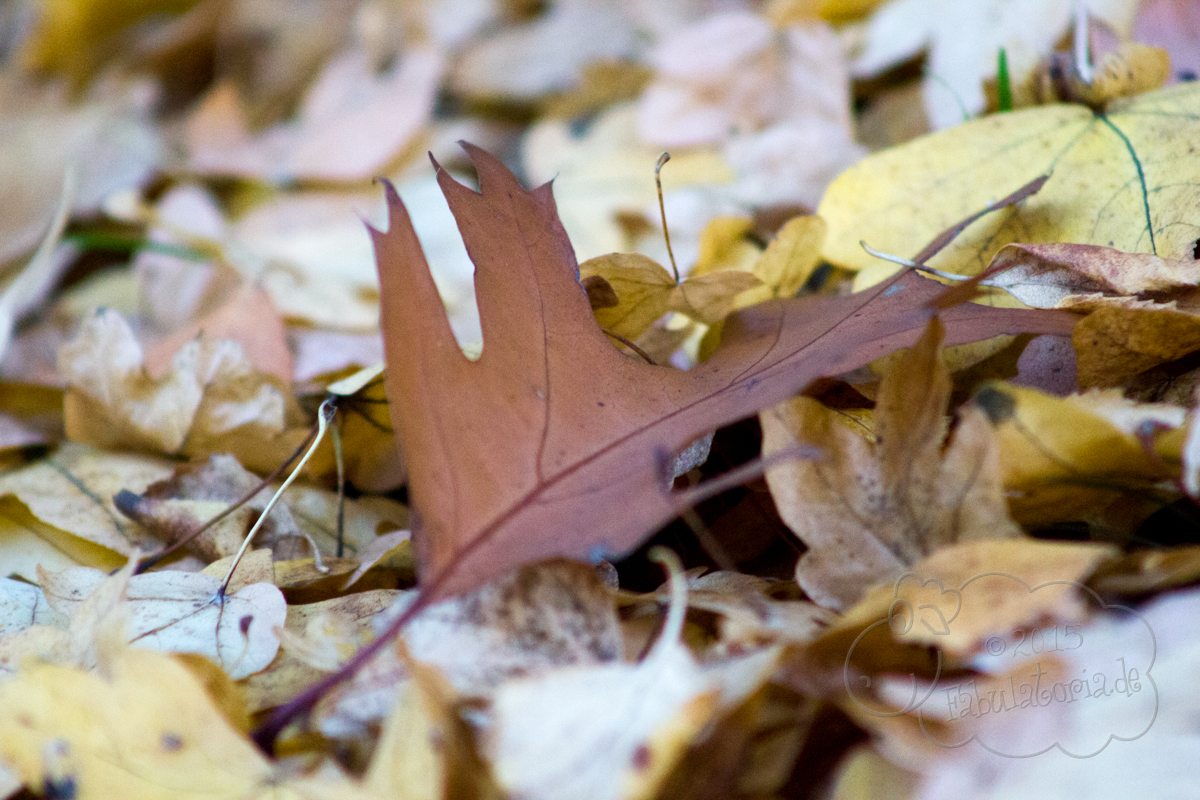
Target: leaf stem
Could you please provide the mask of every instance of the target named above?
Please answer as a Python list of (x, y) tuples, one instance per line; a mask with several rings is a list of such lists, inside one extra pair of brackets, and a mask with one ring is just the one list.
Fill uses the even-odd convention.
[[(232, 562), (228, 572), (218, 591), (220, 595), (224, 594), (238, 564), (258, 531), (265, 522), (273, 508), (284, 492), (301, 472), (314, 453), (322, 440), (331, 418), (336, 412), (336, 401), (333, 396), (323, 402), (318, 411), (317, 433), (311, 446), (292, 472), (272, 497), (247, 535)], [(314, 550), (318, 570), (323, 572), (329, 569), (320, 564), (319, 552)]]
[(265, 477), (252, 489), (235, 502), (191, 533), (175, 542), (163, 550), (149, 556), (136, 568), (134, 574), (141, 574), (155, 566), (167, 556), (194, 540), (203, 533), (244, 505), (276, 479), (310, 446), (320, 426), (314, 425), (304, 440), (286, 460), (270, 474)]
[(670, 159), (670, 153), (665, 151), (660, 154), (655, 166), (655, 178), (657, 193), (664, 236), (669, 258), (671, 264), (675, 282), (678, 286), (681, 280), (671, 245), (665, 212), (665, 206), (660, 173), (662, 168)]
[(629, 339), (606, 328), (600, 329), (608, 336), (633, 351), (649, 364), (653, 366), (657, 366), (656, 362), (641, 348)]

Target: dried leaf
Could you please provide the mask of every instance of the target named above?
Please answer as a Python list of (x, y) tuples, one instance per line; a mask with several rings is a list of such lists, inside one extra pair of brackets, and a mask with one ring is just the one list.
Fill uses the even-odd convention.
[(1096, 294), (1126, 296), (1149, 292), (1156, 293), (1181, 292), (1200, 283), (1200, 263), (1195, 260), (1166, 260), (1148, 253), (1126, 253), (1107, 247), (1077, 244), (1014, 244), (1002, 248), (993, 258), (989, 269), (1001, 270), (988, 283), (1003, 288), (1028, 305), (1040, 308), (1062, 307), (1064, 299)]
[(297, 413), (288, 391), (272, 377), (258, 372), (248, 362), (239, 344), (229, 341), (190, 341), (174, 356), (170, 371), (157, 381), (144, 371), (142, 350), (124, 319), (115, 311), (103, 311), (86, 320), (77, 338), (59, 351), (58, 370), (70, 386), (65, 402), (66, 427), (69, 438), (103, 447), (137, 449), (160, 454), (193, 456), (227, 451), (252, 468), (269, 471), (280, 465), (306, 436), (306, 428), (290, 426)]
[[(222, 580), (205, 574), (162, 571), (128, 577), (127, 600), (119, 605), (129, 613), (128, 640), (136, 646), (171, 652), (198, 653), (211, 659), (236, 680), (265, 669), (274, 658), (280, 643), (272, 628), (285, 623), (286, 604), (278, 588), (262, 583), (245, 587), (235, 594), (225, 595), (218, 591)], [(101, 591), (107, 582), (118, 580), (90, 568), (78, 567), (59, 573), (42, 573), (39, 577), (53, 608), (74, 618), (81, 606), (94, 592)]]
[[(125, 488), (139, 491), (170, 474), (171, 463), (158, 459), (133, 455), (102, 453), (84, 445), (67, 443), (47, 458), (0, 476), (0, 512), (9, 524), (4, 538), (14, 537), (12, 550), (6, 550), (5, 574), (17, 573), (31, 581), (36, 581), (36, 565), (41, 557), (44, 564), (64, 567), (75, 563), (111, 570), (121, 566), (135, 547), (154, 549), (153, 540), (141, 529), (123, 520), (111, 498)], [(61, 562), (64, 553), (70, 561), (66, 565)], [(47, 559), (47, 550), (59, 554)]]
[(159, 341), (144, 354), (144, 364), (147, 374), (154, 379), (159, 379), (168, 372), (176, 353), (191, 340), (201, 337), (211, 340), (232, 340), (240, 344), (246, 358), (255, 370), (278, 379), (280, 385), (287, 386), (291, 384), (294, 371), (292, 354), (288, 347), (283, 321), (266, 292), (251, 284), (244, 284), (226, 303), (200, 320), (179, 329), (165, 339)]
[[(584, 558), (628, 551), (658, 524), (676, 514), (677, 502), (660, 488), (669, 459), (707, 431), (785, 398), (820, 375), (850, 370), (913, 340), (923, 322), (922, 307), (941, 287), (911, 274), (894, 285), (851, 296), (772, 301), (726, 319), (722, 349), (705, 363), (686, 373), (633, 361), (618, 353), (595, 323), (570, 245), (556, 216), (549, 185), (527, 193), (497, 160), (470, 146), (481, 180), (482, 195), (471, 191), (443, 172), (438, 177), (476, 263), (481, 322), (487, 344), (479, 361), (468, 361), (455, 344), (403, 203), (389, 190), (390, 232), (373, 231), (380, 273), (388, 389), (393, 426), (410, 463), (409, 496), (418, 515), (413, 537), (429, 600), (472, 590), (510, 567), (555, 555)], [(1018, 330), (1062, 331), (1072, 323), (1064, 318), (972, 305), (948, 311), (944, 320), (954, 342)]]
[(944, 416), (951, 389), (949, 375), (939, 355), (940, 324), (933, 322), (920, 340), (897, 362), (881, 383), (871, 430), (857, 432), (814, 399), (800, 397), (761, 415), (764, 455), (801, 444), (820, 447), (823, 454), (813, 461), (791, 461), (767, 470), (766, 479), (782, 518), (809, 548), (796, 566), (797, 583), (820, 605), (842, 610), (856, 602), (870, 586), (891, 580), (920, 559), (947, 545), (974, 540), (1016, 538), (1021, 532), (1008, 517), (1000, 479), (999, 450), (985, 415), (977, 409), (967, 409), (943, 454), (946, 424)]
[[(1095, 310), (1082, 320), (1071, 337), (1077, 352), (1079, 386), (1084, 389), (1115, 387), (1154, 367), (1174, 360), (1200, 349), (1200, 317), (1177, 309), (1174, 302), (1163, 304), (1126, 298), (1124, 303), (1116, 304), (1104, 303), (1105, 298), (1097, 298)], [(1075, 307), (1092, 300), (1093, 296), (1080, 298)]]
[(367, 787), (381, 796), (407, 800), (440, 800), (444, 798), (493, 798), (499, 795), (485, 767), (476, 754), (473, 733), (458, 713), (458, 696), (437, 669), (408, 658), (405, 663), (411, 677), (399, 686), (394, 709), (384, 725), (377, 748), (364, 780)]
[[(467, 697), (486, 697), (505, 682), (515, 677), (541, 674), (558, 667), (607, 663), (621, 658), (621, 642), (613, 595), (590, 566), (564, 561), (550, 561), (517, 569), (472, 593), (425, 608), (404, 627), (402, 637), (412, 657), (439, 670), (457, 692)], [(405, 666), (393, 650), (385, 650), (326, 700), (320, 726), (327, 735), (343, 736), (361, 731), (362, 725), (386, 716), (393, 701), (396, 685), (408, 675)], [(416, 592), (407, 592), (398, 599), (393, 608), (373, 621), (376, 634), (382, 631), (396, 615), (403, 613), (415, 599)], [(349, 630), (350, 626), (334, 623), (337, 628)]]

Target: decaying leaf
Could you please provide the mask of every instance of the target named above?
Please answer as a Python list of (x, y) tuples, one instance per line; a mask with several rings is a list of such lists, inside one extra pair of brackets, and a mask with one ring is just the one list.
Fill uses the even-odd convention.
[(289, 393), (274, 377), (260, 373), (249, 364), (240, 345), (226, 340), (189, 342), (175, 354), (170, 371), (157, 381), (144, 371), (142, 351), (126, 321), (115, 311), (104, 311), (86, 320), (77, 338), (59, 351), (58, 367), (70, 387), (65, 403), (66, 426), (69, 438), (102, 447), (136, 449), (167, 455), (203, 455), (214, 452), (230, 452), (248, 467), (270, 471), (285, 460), (306, 435), (306, 427), (294, 427), (296, 413)]
[(841, 610), (855, 603), (872, 585), (890, 580), (924, 557), (947, 545), (983, 539), (1017, 538), (1021, 531), (1008, 517), (1000, 479), (999, 452), (985, 414), (978, 409), (966, 408), (944, 453), (945, 413), (952, 385), (939, 353), (940, 326), (936, 320), (882, 381), (870, 429), (856, 433), (853, 421), (809, 398), (797, 398), (760, 416), (764, 434), (763, 454), (781, 451), (798, 443), (817, 446), (823, 452), (813, 460), (795, 461), (768, 468), (766, 478), (782, 518), (809, 548), (795, 568), (798, 584), (819, 604)]
[(686, 588), (676, 562), (672, 569), (670, 608), (662, 632), (646, 657), (638, 664), (619, 663), (558, 668), (541, 675), (505, 682), (493, 694), (490, 725), (484, 746), (499, 782), (507, 791), (532, 798), (586, 798), (653, 797), (696, 734), (720, 712), (737, 706), (761, 686), (773, 670), (779, 652), (768, 648), (743, 657), (704, 665), (698, 664), (680, 639), (687, 603)]
[(1045, 244), (1015, 244), (1004, 247), (993, 258), (989, 268), (1000, 271), (988, 283), (1003, 288), (1028, 305), (1040, 308), (1062, 307), (1073, 308), (1075, 304), (1063, 304), (1070, 299), (1091, 299), (1098, 294), (1106, 296), (1132, 296), (1150, 292), (1158, 299), (1167, 293), (1181, 294), (1200, 283), (1200, 263), (1194, 259), (1168, 260), (1149, 253), (1125, 253), (1112, 248), (1094, 245), (1049, 243)]
[[(608, 663), (620, 659), (622, 648), (613, 594), (590, 566), (566, 561), (549, 561), (516, 569), (472, 593), (426, 607), (407, 624), (402, 634), (407, 651), (416, 659), (437, 669), (457, 692), (466, 697), (487, 697), (499, 686), (516, 677), (542, 674), (558, 667)], [(396, 685), (407, 677), (407, 668), (394, 650), (385, 650), (331, 696), (319, 712), (323, 733), (342, 736), (361, 730), (361, 726), (386, 716), (394, 698)], [(400, 595), (393, 607), (373, 621), (375, 635), (383, 632), (394, 617), (404, 612), (416, 599), (416, 591)], [(321, 624), (348, 631), (354, 628), (337, 619), (349, 612), (343, 611)], [(357, 647), (356, 637), (340, 637), (339, 642), (352, 644), (350, 654), (343, 651), (339, 657), (343, 662)], [(329, 653), (331, 645), (314, 642), (308, 646)], [(325, 667), (341, 666), (322, 655)]]
[[(389, 189), (390, 232), (372, 231), (379, 265), (390, 412), (402, 449), (412, 461), (408, 494), (418, 516), (413, 539), (430, 601), (477, 587), (510, 567), (555, 555), (578, 558), (628, 551), (659, 523), (676, 514), (676, 500), (660, 489), (669, 459), (707, 431), (783, 399), (818, 376), (853, 369), (913, 339), (925, 322), (921, 310), (941, 286), (914, 275), (854, 296), (772, 301), (726, 319), (722, 347), (707, 362), (686, 373), (633, 361), (618, 353), (596, 324), (569, 243), (556, 216), (549, 185), (527, 193), (495, 158), (468, 146), (480, 175), (481, 193), (474, 193), (441, 171), (438, 177), (475, 262), (485, 354), (473, 363), (461, 353), (449, 329), (418, 241), (400, 199)], [(943, 318), (952, 342), (1032, 329), (1053, 333), (1069, 329), (1072, 320), (971, 304), (948, 311)]]

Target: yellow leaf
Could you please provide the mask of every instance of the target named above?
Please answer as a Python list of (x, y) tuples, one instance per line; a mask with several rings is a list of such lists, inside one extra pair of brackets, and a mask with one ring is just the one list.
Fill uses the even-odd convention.
[(771, 241), (752, 269), (763, 285), (742, 294), (737, 301), (738, 308), (745, 307), (775, 297), (793, 297), (798, 293), (820, 261), (827, 230), (826, 222), (820, 216), (799, 216), (788, 221)]
[(709, 325), (719, 322), (735, 307), (735, 301), (742, 293), (760, 286), (760, 280), (753, 274), (734, 269), (725, 270), (690, 276), (673, 288), (669, 300), (669, 309), (683, 314), (698, 322)]
[(745, 217), (725, 216), (712, 219), (701, 232), (698, 259), (690, 274), (696, 276), (721, 270), (732, 269), (750, 270), (759, 257), (760, 251), (746, 236), (753, 228), (753, 221)]
[(1005, 384), (988, 384), (973, 399), (991, 417), (999, 442), (1001, 471), (1011, 513), (1021, 524), (1033, 526), (1086, 518), (1125, 495), (1127, 499), (1148, 493), (1158, 482), (1177, 473), (1180, 461), (1179, 438), (1161, 437), (1155, 443), (1174, 444), (1176, 450), (1146, 453), (1136, 433), (1145, 423), (1179, 429), (1184, 423), (1184, 409), (1164, 404), (1140, 404), (1122, 399), (1119, 391), (1094, 392), (1060, 398), (1031, 389)]
[(24, 58), (33, 69), (60, 72), (81, 86), (94, 74), (106, 55), (110, 55), (117, 36), (128, 26), (153, 15), (182, 13), (196, 4), (197, 0), (117, 0), (113, 2), (97, 2), (93, 0), (47, 0), (41, 4), (41, 16), (35, 34), (25, 42)]
[(611, 285), (618, 298), (618, 306), (595, 309), (596, 319), (602, 327), (627, 339), (634, 340), (667, 311), (671, 292), (676, 288), (674, 278), (664, 267), (648, 257), (638, 254), (613, 253), (591, 259), (580, 265), (580, 275), (585, 278), (594, 275), (602, 277)]
[(0, 553), (4, 553), (3, 574), (17, 573), (36, 581), (35, 563), (14, 547), (18, 541), (45, 552), (47, 544), (59, 554), (47, 554), (47, 566), (62, 568), (76, 563), (109, 571), (122, 565), (135, 546), (154, 550), (154, 543), (137, 524), (124, 519), (113, 504), (113, 496), (123, 489), (144, 490), (149, 484), (170, 474), (170, 462), (136, 455), (102, 453), (86, 446), (68, 443), (50, 456), (28, 466), (0, 475), (0, 517), (5, 521), (0, 529)]
[(458, 712), (458, 695), (437, 669), (406, 657), (405, 662), (411, 678), (400, 685), (393, 710), (384, 725), (379, 742), (365, 777), (365, 786), (381, 796), (403, 800), (457, 800), (494, 798), (498, 793), (474, 748), (473, 734)]
[(47, 792), (46, 776), (58, 775), (59, 785), (69, 780), (79, 800), (190, 798), (241, 800), (270, 777), (271, 767), (254, 746), (238, 733), (212, 704), (201, 683), (190, 670), (169, 656), (137, 649), (124, 651), (112, 664), (109, 678), (56, 665), (34, 665), (0, 685), (0, 758), (37, 792)]
[(1102, 245), (1133, 253), (1152, 252), (1165, 259), (1190, 260), (1197, 239), (1193, 213), (1200, 200), (1200, 174), (1188, 152), (1194, 145), (1195, 117), (1200, 110), (1200, 86), (1185, 84), (1114, 103), (1104, 116), (1079, 105), (1053, 105), (982, 118), (871, 156), (845, 172), (831, 184), (817, 212), (830, 224), (824, 255), (834, 264), (855, 270), (872, 268), (871, 282), (895, 271), (895, 265), (881, 264), (862, 250), (860, 240), (883, 252), (910, 258), (944, 229), (1039, 176), (1053, 173), (1041, 191), (1018, 206), (976, 221), (929, 264), (960, 275), (980, 272), (1000, 247), (1013, 242), (1070, 242)]

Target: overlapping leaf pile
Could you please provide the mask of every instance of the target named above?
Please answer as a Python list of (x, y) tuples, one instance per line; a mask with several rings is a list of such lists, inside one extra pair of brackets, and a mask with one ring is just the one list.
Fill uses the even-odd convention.
[[(0, 11), (0, 262), (7, 280), (0, 304), (0, 794), (55, 797), (552, 798), (1187, 796), (1177, 765), (1194, 761), (1200, 602), (1200, 302), (1200, 90), (1186, 80), (1200, 46), (1199, 17), (1177, 0), (1105, 0), (1072, 27), (1071, 4), (916, 0), (722, 3), (567, 0), (546, 4), (435, 0), (427, 3), (43, 0)], [(297, 479), (271, 498), (306, 451)]]

